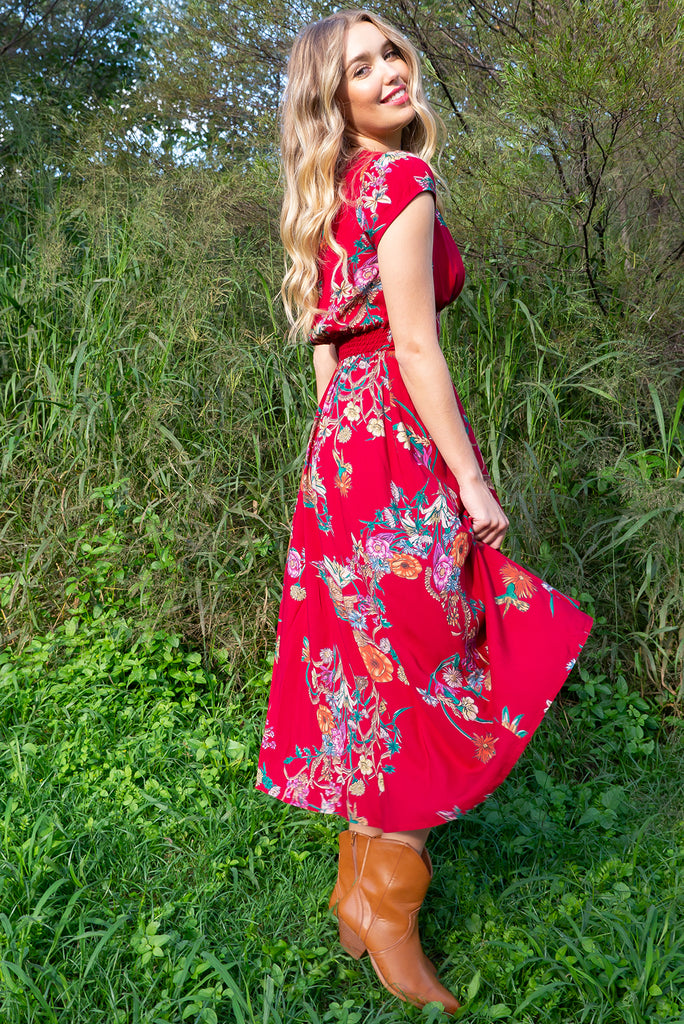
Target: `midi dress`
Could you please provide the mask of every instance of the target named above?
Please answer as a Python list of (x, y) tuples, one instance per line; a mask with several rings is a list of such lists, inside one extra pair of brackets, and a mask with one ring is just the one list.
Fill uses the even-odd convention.
[[(430, 165), (412, 153), (361, 151), (348, 165), (344, 185), (346, 198), (333, 225), (333, 235), (347, 254), (346, 266), (330, 247), (320, 253), (320, 313), (312, 324), (311, 343), (336, 343), (339, 362), (315, 414), (294, 512), (277, 633), (271, 690), (258, 765), (256, 788), (287, 803), (391, 831), (427, 828), (458, 817), (487, 797), (510, 773), (572, 668), (593, 623), (575, 602), (489, 545), (476, 541), (454, 477), (414, 408), (397, 364), (378, 268), (377, 246), (388, 226), (417, 194), (436, 191)], [(437, 311), (456, 298), (464, 283), (464, 268), (458, 249), (436, 207), (433, 249), (433, 271)], [(488, 481), (479, 450), (459, 400), (470, 443)]]

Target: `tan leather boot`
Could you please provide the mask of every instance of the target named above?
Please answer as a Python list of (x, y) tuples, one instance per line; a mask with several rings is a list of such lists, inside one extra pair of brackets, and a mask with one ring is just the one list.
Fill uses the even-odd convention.
[(451, 993), (440, 984), (433, 967), (422, 951), (418, 930), (417, 917), (431, 879), (430, 863), (408, 844), (380, 837), (368, 838), (365, 844), (359, 844), (353, 832), (349, 844), (352, 864), (355, 868), (356, 883), (340, 898), (337, 908), (341, 943), (346, 950), (357, 959), (367, 950), (376, 973), (383, 986), (394, 995), (419, 1007), (433, 1001), (441, 1002), (447, 1013), (454, 1013), (460, 1005)]
[[(355, 881), (355, 870), (351, 847), (352, 841), (352, 834), (356, 834), (356, 855), (357, 859), (365, 853), (365, 848), (368, 838), (367, 834), (348, 829), (340, 833), (338, 837), (339, 852), (338, 857), (338, 875), (329, 902), (329, 909), (337, 916), (337, 903), (349, 890)], [(424, 848), (421, 855), (432, 879), (432, 863), (427, 848)]]
[(329, 901), (329, 908), (336, 916), (338, 902), (349, 890), (355, 882), (355, 869), (352, 857), (352, 835), (356, 836), (357, 857), (362, 850), (365, 854), (365, 848), (369, 837), (363, 833), (357, 833), (352, 830), (345, 830), (339, 834), (338, 876)]

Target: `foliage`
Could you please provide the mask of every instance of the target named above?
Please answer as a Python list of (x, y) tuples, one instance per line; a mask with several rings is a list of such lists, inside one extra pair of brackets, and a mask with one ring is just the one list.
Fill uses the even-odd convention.
[[(44, 597), (48, 616), (61, 607), (73, 557), (80, 558), (80, 525), (87, 520), (94, 534), (102, 528), (95, 521), (103, 508), (98, 487), (102, 481), (115, 480), (111, 522), (127, 525), (121, 544), (121, 567), (135, 574), (137, 537), (148, 529), (152, 512), (161, 519), (160, 535), (171, 530), (174, 572), (164, 582), (165, 594), (155, 593), (162, 614), (185, 618), (187, 595), (201, 619), (192, 614), (194, 639), (209, 638), (218, 626), (216, 608), (230, 587), (246, 613), (243, 580), (263, 546), (281, 548), (283, 525), (272, 541), (259, 510), (277, 479), (266, 488), (248, 474), (263, 463), (262, 477), (277, 462), (286, 469), (302, 444), (306, 423), (295, 425), (293, 402), (282, 399), (280, 381), (261, 335), (269, 301), (251, 290), (248, 266), (259, 242), (230, 223), (250, 215), (238, 175), (226, 181), (196, 210), (195, 173), (183, 171), (144, 191), (139, 202), (109, 170), (101, 188), (97, 178), (74, 192), (71, 209), (55, 204), (38, 220), (37, 235), (24, 251), (18, 221), (16, 250), (7, 254), (1, 368), (4, 392), (3, 435), (3, 571), (21, 570), (12, 601), (28, 599), (38, 615)], [(277, 583), (263, 576), (264, 589), (255, 588), (250, 613), (252, 629), (263, 625)], [(235, 647), (241, 645), (240, 625), (224, 607), (218, 616)], [(293, 393), (307, 391), (301, 368), (292, 365)], [(262, 445), (255, 445), (251, 422), (261, 424)], [(35, 534), (27, 523), (37, 514), (44, 525)], [(280, 423), (297, 426), (290, 438), (281, 433)], [(31, 479), (29, 498), (20, 479)], [(65, 274), (79, 283), (65, 287)]]
[[(449, 130), (440, 166), (452, 190), (458, 238), (507, 271), (508, 265), (524, 266), (528, 273), (566, 280), (583, 290), (601, 317), (623, 321), (623, 332), (647, 331), (666, 358), (681, 358), (683, 306), (680, 267), (683, 256), (681, 195), (682, 191), (682, 25), (679, 5), (669, 2), (594, 0), (559, 4), (530, 0), (511, 8), (489, 1), (466, 8), (454, 0), (378, 0), (375, 9), (401, 28), (419, 47), (425, 59), (428, 89)], [(165, 130), (201, 162), (220, 167), (233, 160), (272, 154), (276, 141), (276, 102), (282, 90), (286, 54), (294, 34), (306, 22), (330, 13), (336, 6), (324, 0), (305, 4), (188, 0), (163, 7), (168, 26), (157, 42), (157, 74), (151, 95), (158, 95), (169, 114)]]
[[(272, 151), (275, 136), (277, 105), (285, 83), (284, 68), (287, 42), (307, 17), (310, 4), (296, 0), (253, 0), (246, 4), (232, 0), (173, 0), (169, 2), (162, 1), (156, 8), (160, 26), (154, 47), (154, 79), (149, 83), (141, 106), (146, 122), (163, 124), (165, 141), (186, 158), (209, 166), (224, 167), (236, 160), (248, 160)], [(157, 112), (160, 106), (164, 112), (160, 122)]]
[(66, 0), (26, 0), (20, 3), (4, 1), (0, 3), (0, 55), (2, 62), (0, 81), (0, 163), (5, 175), (19, 168), (28, 155), (36, 162), (46, 161), (63, 169), (65, 158), (77, 144), (84, 120), (103, 102), (113, 102), (141, 76), (149, 34), (141, 4), (128, 0), (101, 0), (87, 4)]
[(434, 72), (434, 97), (441, 101), (450, 132), (442, 164), (452, 189), (459, 236), (506, 271), (511, 261), (531, 274), (572, 282), (572, 291), (582, 287), (599, 317), (622, 323), (625, 334), (643, 330), (665, 359), (681, 359), (683, 306), (681, 283), (681, 158), (684, 136), (680, 119), (682, 38), (681, 12), (674, 3), (627, 2), (616, 7), (612, 0), (560, 4), (529, 2), (509, 8), (493, 3), (477, 4), (466, 12), (456, 3), (403, 1), (381, 8), (419, 42)]
[[(107, 554), (122, 589), (154, 609), (159, 623), (203, 648), (226, 647), (237, 661), (263, 657), (272, 646), (282, 567), (299, 467), (314, 409), (309, 353), (283, 346), (284, 320), (274, 301), (281, 256), (275, 241), (274, 177), (267, 164), (215, 174), (194, 168), (124, 177), (110, 164), (82, 164), (76, 176), (39, 202), (26, 190), (9, 190), (15, 210), (5, 225), (5, 246), (0, 257), (0, 537), (0, 570), (11, 581), (2, 607), (6, 638), (18, 643), (65, 613), (68, 581), (88, 562), (83, 546), (113, 530), (117, 547)], [(601, 623), (592, 639), (610, 677), (619, 658), (631, 685), (657, 687), (665, 699), (676, 699), (681, 683), (684, 620), (681, 542), (683, 436), (681, 378), (671, 366), (652, 366), (648, 344), (597, 321), (587, 300), (550, 281), (541, 285), (522, 269), (480, 277), (475, 264), (466, 292), (444, 318), (443, 340), (457, 383), (513, 522), (509, 550), (565, 590), (593, 594)], [(153, 536), (158, 567), (152, 570), (142, 551)]]
[(495, 483), (514, 512), (509, 540), (512, 556), (556, 581), (562, 590), (587, 589), (601, 616), (591, 644), (602, 643), (608, 674), (614, 675), (616, 651), (626, 652), (638, 679), (649, 679), (676, 700), (681, 695), (684, 648), (684, 578), (681, 571), (684, 513), (681, 468), (684, 462), (684, 393), (681, 370), (648, 368), (648, 345), (598, 330), (587, 301), (548, 281), (546, 291), (537, 290), (519, 269), (495, 287), (489, 280), (477, 287), (466, 287), (456, 306), (445, 313), (444, 345), (451, 359), (454, 379), (473, 420)]
[[(92, 560), (70, 586), (79, 601), (50, 632), (35, 636), (24, 650), (0, 652), (0, 808), (4, 809), (0, 853), (0, 1013), (7, 1024), (71, 1024), (104, 1021), (308, 1024), (443, 1020), (434, 1006), (422, 1013), (389, 1000), (366, 962), (355, 963), (341, 952), (326, 905), (335, 870), (335, 821), (288, 808), (252, 790), (270, 665), (264, 662), (244, 684), (223, 669), (209, 673), (176, 635), (150, 625), (142, 635), (130, 626), (140, 607), (114, 588), (98, 589), (105, 549), (93, 539)], [(676, 768), (681, 755), (681, 734), (665, 741), (650, 707), (624, 692), (627, 712), (605, 719), (595, 680), (585, 672), (575, 702), (549, 717), (522, 764), (493, 797), (459, 824), (437, 830), (431, 844), (437, 872), (420, 925), (426, 948), (475, 1021), (506, 1019), (537, 1024), (592, 1020), (598, 1024), (676, 1024), (682, 1011), (684, 936), (679, 919), (684, 865), (681, 794)], [(653, 744), (624, 745), (633, 725), (628, 708), (636, 707)]]

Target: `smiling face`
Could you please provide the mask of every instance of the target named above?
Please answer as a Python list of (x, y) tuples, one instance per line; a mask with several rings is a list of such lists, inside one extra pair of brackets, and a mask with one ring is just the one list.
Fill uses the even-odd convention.
[(406, 89), (409, 78), (409, 67), (400, 52), (371, 22), (359, 22), (350, 26), (346, 34), (343, 77), (336, 94), (347, 126), (346, 134), (355, 145), (369, 150), (384, 151), (400, 148), (402, 131), (416, 116)]

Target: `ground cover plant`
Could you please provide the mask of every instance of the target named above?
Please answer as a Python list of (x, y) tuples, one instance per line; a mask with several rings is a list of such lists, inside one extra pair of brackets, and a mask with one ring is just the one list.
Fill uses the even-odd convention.
[[(7, 1024), (31, 1022), (285, 1022), (441, 1020), (437, 1007), (420, 1011), (389, 1001), (366, 962), (355, 963), (340, 949), (326, 901), (335, 873), (336, 819), (293, 810), (253, 791), (263, 703), (271, 673), (267, 662), (242, 685), (231, 672), (209, 672), (176, 635), (150, 626), (141, 634), (130, 626), (138, 607), (96, 588), (116, 539), (113, 535), (99, 543), (75, 604), (61, 623), (18, 652), (0, 653), (0, 810), (0, 1011)], [(684, 871), (683, 809), (677, 771), (682, 751), (681, 729), (664, 736), (652, 707), (619, 679), (612, 715), (601, 702), (603, 681), (587, 667), (572, 685), (574, 700), (550, 715), (524, 761), (494, 796), (462, 822), (437, 831), (431, 845), (437, 871), (423, 926), (424, 944), (464, 1003), (466, 1019), (535, 1022), (676, 1023), (684, 1013), (684, 931), (681, 918)]]

